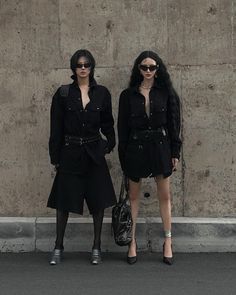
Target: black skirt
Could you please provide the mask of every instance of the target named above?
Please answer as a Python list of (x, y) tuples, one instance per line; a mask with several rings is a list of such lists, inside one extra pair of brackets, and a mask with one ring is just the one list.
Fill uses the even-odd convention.
[(91, 215), (101, 210), (111, 206), (116, 203), (116, 198), (112, 182), (105, 158), (103, 158), (102, 162), (98, 165), (88, 157), (86, 161), (89, 165), (86, 173), (81, 174), (67, 173), (58, 171), (55, 177), (51, 192), (48, 201), (47, 206), (51, 208), (59, 209), (59, 210), (81, 214), (83, 214), (83, 209), (84, 201), (85, 199), (90, 213)]
[(131, 135), (126, 149), (124, 165), (125, 173), (127, 177), (134, 181), (138, 182), (140, 178), (153, 177), (161, 175), (165, 178), (171, 175), (173, 166), (172, 162), (171, 155), (170, 143), (167, 135), (159, 132), (152, 133), (148, 131), (136, 133), (135, 132)]

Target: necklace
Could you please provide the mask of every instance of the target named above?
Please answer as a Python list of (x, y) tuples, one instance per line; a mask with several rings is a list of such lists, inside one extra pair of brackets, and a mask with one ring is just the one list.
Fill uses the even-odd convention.
[(140, 85), (141, 88), (146, 89), (151, 89), (152, 87), (153, 86), (149, 87), (146, 87), (142, 85)]

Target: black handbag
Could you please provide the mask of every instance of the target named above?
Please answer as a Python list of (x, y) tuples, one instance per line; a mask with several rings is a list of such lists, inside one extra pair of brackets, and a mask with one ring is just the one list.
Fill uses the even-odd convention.
[(112, 209), (112, 225), (115, 242), (117, 245), (121, 246), (125, 246), (130, 244), (132, 240), (132, 227), (133, 223), (132, 220), (131, 209), (129, 201), (128, 189), (127, 180), (125, 176), (124, 176), (122, 180), (122, 181), (119, 198), (118, 202)]

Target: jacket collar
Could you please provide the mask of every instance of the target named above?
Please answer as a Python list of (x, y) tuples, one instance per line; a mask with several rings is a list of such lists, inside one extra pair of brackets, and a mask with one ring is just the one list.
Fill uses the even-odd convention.
[[(97, 84), (97, 83), (95, 79), (91, 79), (93, 80), (90, 80), (89, 85), (90, 88), (92, 88), (98, 85)], [(78, 84), (76, 80), (75, 79), (72, 83), (72, 85), (73, 85), (78, 88)]]
[(94, 79), (90, 81), (89, 86), (90, 88), (93, 87), (97, 86), (97, 83), (95, 79), (93, 78)]

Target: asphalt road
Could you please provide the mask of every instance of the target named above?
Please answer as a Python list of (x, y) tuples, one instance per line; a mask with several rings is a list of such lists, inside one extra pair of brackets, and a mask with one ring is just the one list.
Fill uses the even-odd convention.
[(55, 266), (48, 265), (48, 253), (23, 253), (19, 254), (5, 253), (0, 253), (0, 295), (41, 295), (45, 294), (54, 295), (72, 295), (76, 294), (83, 295), (157, 295), (219, 295), (236, 295), (236, 253), (213, 253), (209, 254), (205, 253), (197, 254), (175, 254), (175, 264), (171, 266), (164, 265), (161, 260), (161, 253), (138, 253), (138, 262), (134, 265), (128, 265), (125, 261), (123, 253), (107, 253), (103, 254), (103, 264), (96, 266), (90, 265), (89, 260), (90, 256), (89, 253), (66, 253), (62, 264)]

